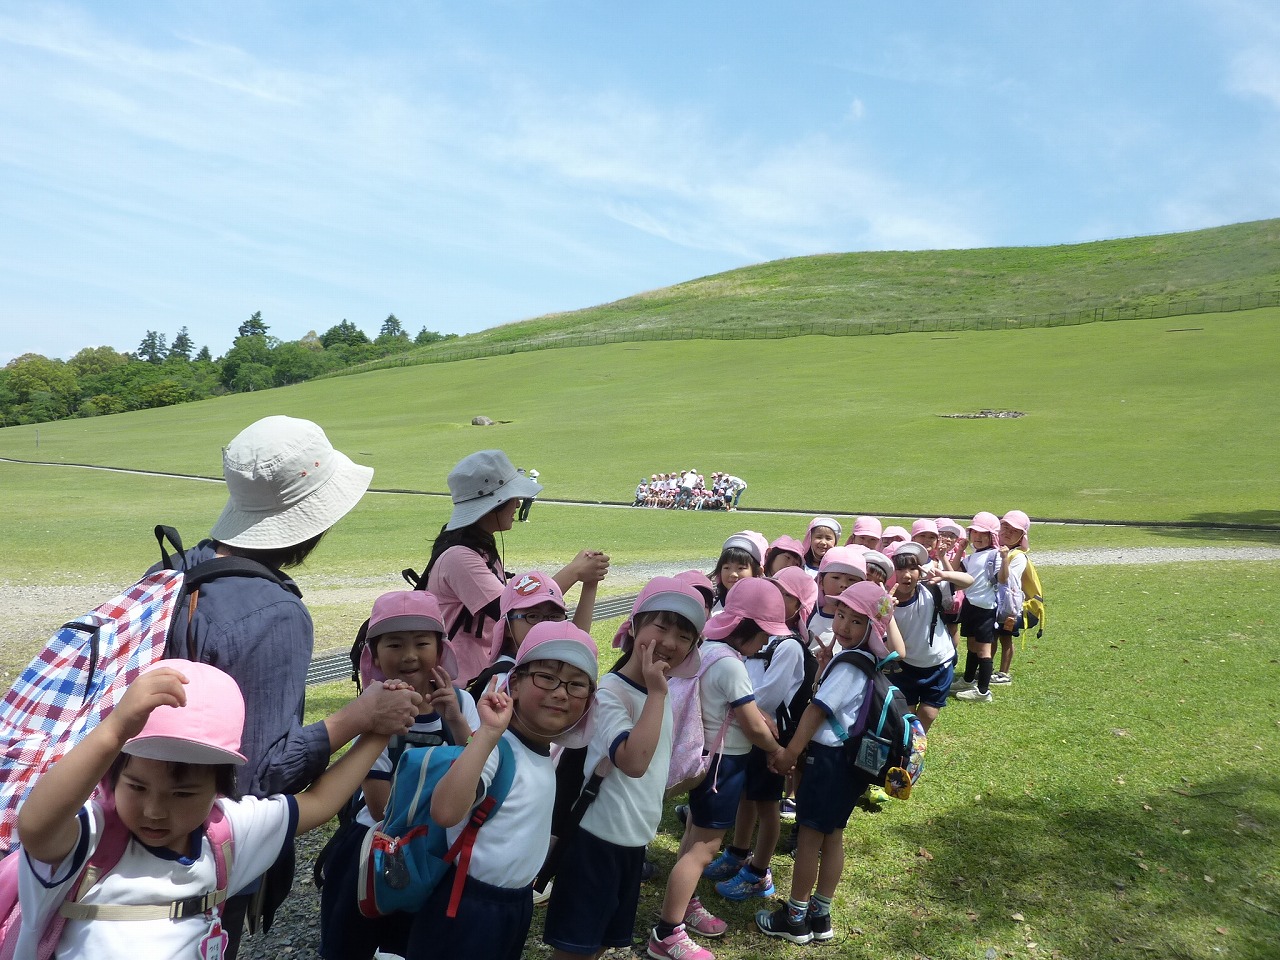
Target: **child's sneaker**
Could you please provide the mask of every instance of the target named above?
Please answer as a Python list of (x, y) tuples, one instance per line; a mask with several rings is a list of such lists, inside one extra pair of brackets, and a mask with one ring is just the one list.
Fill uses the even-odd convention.
[(736, 875), (742, 867), (745, 861), (733, 855), (727, 850), (723, 850), (716, 859), (711, 862), (702, 872), (702, 877), (715, 881), (726, 880)]
[(789, 918), (788, 907), (784, 904), (771, 912), (763, 910), (756, 913), (755, 920), (758, 928), (767, 935), (784, 939), (797, 944), (809, 943), (813, 938), (810, 922), (810, 917), (806, 915), (799, 923), (792, 923)]
[(658, 940), (656, 929), (651, 930), (646, 952), (648, 956), (657, 960), (714, 960), (714, 955), (691, 939), (683, 926), (679, 926), (672, 935), (663, 940)]
[(794, 798), (786, 798), (780, 801), (779, 814), (781, 820), (791, 822), (795, 820), (797, 811), (797, 806)]
[(814, 942), (824, 942), (833, 939), (834, 935), (830, 913), (819, 915), (815, 914), (811, 909), (807, 916), (808, 921)]
[(699, 898), (695, 896), (690, 901), (683, 922), (686, 928), (703, 936), (715, 938), (723, 935), (727, 928), (727, 922), (715, 916), (702, 905)]
[(1011, 675), (1002, 671), (998, 671), (993, 674), (990, 681), (991, 684), (1009, 684), (1013, 681)]
[(976, 686), (965, 689), (956, 694), (956, 699), (972, 702), (992, 702), (992, 695), (989, 690), (984, 693), (978, 690)]
[(715, 889), (724, 898), (734, 901), (744, 901), (752, 897), (769, 897), (774, 895), (775, 891), (770, 870), (766, 869), (764, 876), (756, 877), (745, 865), (734, 876), (716, 884)]
[(950, 692), (957, 695), (961, 691), (974, 688), (976, 685), (976, 681), (968, 681), (963, 679), (963, 677), (956, 677), (951, 684), (949, 688)]

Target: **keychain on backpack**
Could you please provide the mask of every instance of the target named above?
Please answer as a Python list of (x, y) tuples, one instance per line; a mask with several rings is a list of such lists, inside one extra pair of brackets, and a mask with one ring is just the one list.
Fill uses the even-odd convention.
[(405, 862), (404, 849), (398, 845), (393, 845), (386, 853), (383, 865), (383, 877), (389, 888), (396, 890), (405, 890), (411, 882), (410, 874)]
[(222, 960), (229, 944), (229, 936), (223, 928), (220, 919), (221, 910), (218, 908), (213, 911), (211, 923), (209, 929), (198, 945), (198, 953), (201, 960)]

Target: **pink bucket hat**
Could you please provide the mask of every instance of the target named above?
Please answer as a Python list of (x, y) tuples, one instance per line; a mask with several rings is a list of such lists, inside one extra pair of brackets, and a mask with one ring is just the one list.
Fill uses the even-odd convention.
[(881, 522), (878, 518), (871, 516), (860, 516), (855, 519), (850, 537), (864, 536), (880, 538), (883, 532)]
[(745, 618), (754, 621), (760, 629), (773, 636), (787, 636), (792, 632), (785, 622), (785, 605), (780, 592), (774, 584), (760, 578), (747, 578), (736, 582), (727, 593), (723, 610), (706, 622), (703, 632), (708, 639), (719, 640), (729, 636)]
[[(555, 660), (565, 662), (587, 673), (593, 685), (598, 684), (598, 652), (593, 638), (570, 621), (543, 621), (531, 629), (518, 651), (515, 665), (503, 682), (503, 688), (509, 690), (512, 676), (516, 669), (528, 663), (541, 660)], [(572, 727), (553, 738), (553, 742), (567, 748), (584, 746), (589, 743), (593, 726), (593, 707), (596, 697), (592, 694), (581, 719)]]
[(893, 607), (886, 592), (880, 585), (868, 581), (864, 581), (850, 586), (837, 597), (836, 601), (869, 618), (871, 628), (877, 640), (883, 640), (893, 615)]
[(812, 545), (813, 531), (819, 527), (824, 527), (833, 531), (838, 545), (842, 530), (841, 524), (833, 518), (824, 516), (819, 516), (812, 519), (808, 526), (801, 545), (802, 549), (802, 560), (808, 556)]
[(1019, 510), (1011, 510), (1005, 514), (1001, 521), (1021, 531), (1023, 535), (1017, 547), (1023, 550), (1029, 549), (1029, 542), (1028, 535), (1030, 524), (1029, 516), (1024, 512)]
[[(700, 635), (706, 623), (706, 604), (698, 590), (677, 577), (655, 577), (649, 581), (639, 594), (629, 616), (620, 626), (613, 640), (613, 647), (631, 651), (634, 640), (633, 624), (638, 615), (648, 612), (664, 611), (676, 614), (689, 621)], [(696, 642), (683, 662), (671, 667), (667, 676), (687, 679), (695, 677), (701, 662)]]
[(567, 610), (562, 591), (554, 579), (545, 573), (537, 570), (533, 570), (521, 576), (514, 577), (507, 582), (499, 601), (500, 615), (494, 626), (489, 656), (491, 663), (499, 656), (506, 638), (507, 617), (512, 612), (533, 607), (545, 602), (552, 602), (563, 610)]
[(936, 526), (939, 534), (949, 534), (956, 537), (963, 537), (965, 532), (962, 526), (953, 519), (944, 517), (936, 519)]
[(914, 539), (918, 534), (925, 533), (939, 534), (939, 528), (937, 522), (931, 519), (923, 518), (913, 522), (910, 531), (910, 539)]
[(837, 572), (855, 575), (862, 579), (866, 578), (866, 565), (863, 552), (858, 548), (850, 546), (832, 547), (823, 557), (820, 563), (818, 574), (820, 578), (825, 573)]
[(732, 548), (742, 549), (751, 554), (759, 564), (763, 564), (764, 556), (768, 548), (768, 543), (763, 534), (755, 531), (745, 530), (731, 535), (724, 542), (721, 553)]
[(788, 535), (782, 535), (773, 541), (766, 552), (766, 557), (780, 552), (792, 554), (797, 557), (802, 566), (808, 547)]
[(892, 525), (884, 529), (881, 538), (881, 544), (882, 546), (889, 542), (909, 540), (911, 535), (907, 529), (901, 526), (896, 525)]
[(874, 566), (882, 573), (887, 580), (893, 576), (894, 572), (894, 568), (892, 560), (888, 554), (875, 550), (867, 550), (863, 555), (864, 561), (868, 569)]
[(799, 604), (799, 623), (806, 624), (818, 600), (818, 588), (813, 576), (800, 567), (789, 567), (781, 570), (771, 578), (784, 592), (796, 599)]
[(182, 707), (160, 706), (152, 711), (141, 731), (125, 743), (122, 752), (136, 757), (171, 762), (220, 765), (225, 764), (243, 765), (247, 759), (240, 751), (245, 714), (243, 697), (235, 679), (212, 665), (179, 659), (165, 659), (154, 663), (142, 672), (171, 667), (185, 677), (186, 704)]
[(704, 607), (708, 609), (715, 603), (716, 597), (715, 587), (708, 576), (699, 570), (688, 570), (676, 574), (674, 578), (692, 587), (702, 595), (704, 600)]
[(969, 531), (976, 531), (988, 533), (994, 538), (998, 538), (1000, 521), (993, 513), (987, 511), (983, 511), (976, 514), (973, 518), (969, 526)]
[(445, 634), (442, 615), (437, 598), (426, 590), (405, 590), (386, 593), (376, 599), (365, 630), (366, 643), (361, 651), (359, 665), (362, 687), (367, 687), (371, 682), (387, 680), (385, 674), (374, 662), (371, 646), (367, 641), (388, 633), (407, 631), (427, 631), (439, 634), (439, 651), (437, 662), (453, 680), (457, 678), (458, 666), (455, 654)]

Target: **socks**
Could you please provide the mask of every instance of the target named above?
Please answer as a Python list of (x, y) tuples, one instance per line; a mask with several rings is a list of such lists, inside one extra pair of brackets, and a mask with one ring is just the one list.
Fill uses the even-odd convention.
[[(977, 669), (977, 687), (980, 693), (988, 693), (991, 678), (993, 673), (993, 662), (992, 658), (989, 657), (978, 660)], [(969, 668), (966, 665), (966, 674)]]
[(799, 924), (803, 922), (807, 914), (809, 906), (809, 901), (798, 901), (793, 898), (789, 898), (787, 902), (788, 922), (794, 924)]
[(768, 869), (767, 867), (763, 868), (759, 868), (749, 861), (745, 862), (743, 867), (749, 875), (756, 879), (762, 879)]
[(665, 940), (669, 938), (681, 924), (670, 924), (660, 919), (655, 928), (655, 935), (658, 940)]
[(812, 897), (809, 906), (809, 915), (814, 916), (821, 917), (830, 915), (832, 903), (831, 899), (815, 893)]
[(726, 847), (726, 852), (735, 859), (741, 862), (745, 861), (751, 856), (751, 849), (739, 848), (731, 845)]
[(971, 683), (975, 680), (978, 670), (978, 659), (974, 652), (967, 651), (964, 672), (963, 676), (966, 683)]

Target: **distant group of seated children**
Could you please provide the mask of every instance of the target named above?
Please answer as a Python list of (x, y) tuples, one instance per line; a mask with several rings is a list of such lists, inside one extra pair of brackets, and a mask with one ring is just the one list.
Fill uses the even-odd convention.
[(647, 478), (642, 477), (636, 489), (632, 505), (673, 509), (708, 510), (735, 510), (747, 484), (742, 479), (723, 472), (713, 472), (709, 486), (704, 476), (693, 469), (654, 474)]
[[(654, 839), (672, 790), (687, 790), (687, 802), (675, 808), (684, 832), (646, 948), (655, 960), (714, 960), (695, 938), (719, 938), (728, 927), (698, 895), (704, 877), (727, 900), (774, 896), (770, 862), (779, 844), (783, 798), (794, 791), (796, 860), (786, 904), (754, 915), (759, 933), (797, 943), (832, 939), (831, 912), (844, 864), (843, 831), (872, 784), (844, 744), (869, 693), (870, 669), (888, 669), (927, 730), (954, 688), (961, 699), (984, 702), (1012, 662), (993, 672), (993, 653), (1020, 625), (997, 617), (1001, 589), (1021, 576), (1030, 524), (1024, 512), (1010, 511), (1001, 519), (983, 511), (964, 527), (948, 519), (919, 519), (908, 529), (859, 516), (843, 544), (844, 526), (832, 517), (814, 517), (801, 539), (742, 531), (724, 541), (711, 575), (692, 570), (648, 582), (614, 638), (622, 657), (599, 679), (597, 644), (581, 625), (569, 621), (560, 588), (537, 570), (507, 582), (487, 668), (460, 678), (439, 602), (428, 590), (397, 591), (378, 596), (357, 647), (363, 683), (417, 691), (423, 712), (401, 737), (363, 736), (326, 774), (298, 796), (238, 799), (235, 776), (244, 721), (243, 701), (234, 680), (210, 665), (166, 659), (130, 686), (115, 710), (39, 779), (20, 812), (22, 936), (18, 956), (33, 956), (53, 914), (65, 914), (57, 956), (218, 956), (224, 942), (219, 909), (228, 889), (263, 872), (295, 835), (325, 822), (347, 804), (357, 811), (327, 845), (323, 859), (320, 954), (330, 960), (365, 960), (379, 950), (409, 958), (518, 958), (525, 948), (534, 908), (533, 881), (549, 859), (559, 759), (577, 747), (600, 789), (559, 837), (543, 938), (560, 960), (632, 946), (647, 845)], [(384, 814), (398, 758), (409, 748), (444, 742), (463, 748), (431, 794), (430, 815), (453, 842), (494, 784), (505, 756), (515, 757), (510, 790), (476, 836), (459, 901), (451, 903), (455, 865), (416, 913), (369, 918), (356, 909), (361, 848)], [(76, 904), (67, 897), (100, 846), (118, 842), (123, 852)], [(967, 640), (963, 680), (955, 681), (957, 630)], [(226, 877), (220, 845), (227, 836), (234, 855)]]

